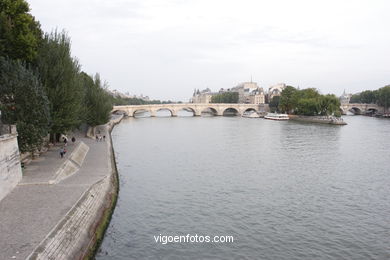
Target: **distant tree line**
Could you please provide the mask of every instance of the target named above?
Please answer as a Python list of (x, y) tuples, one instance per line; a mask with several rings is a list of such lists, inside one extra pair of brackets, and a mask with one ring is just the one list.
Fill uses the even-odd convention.
[(340, 101), (335, 95), (331, 94), (323, 95), (319, 93), (317, 89), (311, 88), (304, 89), (300, 90), (295, 88), (291, 86), (287, 86), (282, 92), (280, 97), (276, 96), (273, 97), (269, 104), (271, 110), (279, 112), (291, 113), (299, 115), (305, 115), (309, 116), (320, 115), (333, 115), (340, 116)]
[(211, 103), (238, 103), (239, 99), (239, 95), (238, 92), (223, 92), (225, 93), (220, 93), (212, 96), (211, 99)]
[[(125, 98), (117, 96), (111, 96), (110, 94), (110, 99), (112, 104), (115, 105), (138, 105), (157, 104), (170, 104), (175, 103), (175, 102), (168, 100), (169, 101), (151, 100), (150, 101), (139, 98)], [(176, 103), (182, 103), (180, 101)]]
[(376, 104), (380, 106), (382, 106), (387, 110), (390, 105), (390, 85), (387, 85), (387, 86), (380, 88), (376, 90), (366, 90), (358, 94), (353, 94), (350, 100), (350, 103), (359, 103), (372, 104)]
[(106, 123), (109, 119), (110, 112), (112, 108), (112, 99), (105, 89), (107, 85), (101, 82), (99, 74), (91, 76), (82, 71), (78, 60), (71, 55), (70, 37), (64, 32), (55, 31), (51, 33), (42, 32), (40, 25), (30, 13), (28, 2), (21, 0), (0, 0), (0, 109), (2, 113), (1, 119), (4, 123), (17, 125), (19, 146), (22, 152), (28, 151), (33, 152), (41, 146), (42, 139), (49, 134), (52, 141), (58, 141), (60, 134), (74, 129), (85, 123), (92, 126)]

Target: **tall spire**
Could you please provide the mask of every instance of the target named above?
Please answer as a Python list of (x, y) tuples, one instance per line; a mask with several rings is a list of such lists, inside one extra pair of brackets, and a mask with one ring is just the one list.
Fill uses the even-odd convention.
[(252, 82), (252, 74), (251, 76), (251, 84)]

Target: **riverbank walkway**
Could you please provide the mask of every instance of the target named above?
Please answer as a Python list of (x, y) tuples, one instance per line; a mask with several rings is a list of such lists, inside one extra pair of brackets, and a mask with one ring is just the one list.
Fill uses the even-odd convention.
[(90, 231), (87, 227), (96, 220), (96, 215), (110, 189), (112, 172), (111, 157), (111, 145), (107, 125), (98, 127), (100, 134), (106, 136), (106, 140), (98, 142), (90, 138), (86, 138), (80, 134), (75, 136), (77, 141), (73, 144), (70, 140), (67, 146), (67, 152), (64, 158), (60, 158), (59, 150), (62, 146), (55, 146), (27, 165), (23, 172), (23, 177), (19, 185), (0, 202), (0, 259), (25, 259), (29, 257), (33, 259), (65, 259), (80, 254), (81, 245), (86, 242)]

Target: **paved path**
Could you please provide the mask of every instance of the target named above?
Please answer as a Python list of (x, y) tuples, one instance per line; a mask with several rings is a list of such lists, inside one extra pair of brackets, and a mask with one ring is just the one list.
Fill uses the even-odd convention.
[[(21, 183), (9, 194), (4, 199), (0, 201), (0, 259), (4, 260), (9, 259), (24, 259), (30, 255), (36, 248), (57, 226), (71, 210), (75, 210), (75, 206), (85, 194), (95, 192), (100, 186), (101, 181), (111, 174), (111, 168), (109, 156), (109, 140), (98, 142), (94, 140), (77, 136), (77, 140), (76, 144), (69, 144), (66, 157), (69, 157), (79, 142), (84, 142), (89, 148), (88, 152), (80, 169), (73, 175), (55, 184), (48, 184), (48, 181), (54, 178), (57, 171), (67, 158), (61, 159), (59, 155), (59, 146), (52, 148), (38, 159), (30, 163), (24, 171)], [(106, 132), (106, 127), (102, 126), (100, 130), (102, 135), (109, 136)]]

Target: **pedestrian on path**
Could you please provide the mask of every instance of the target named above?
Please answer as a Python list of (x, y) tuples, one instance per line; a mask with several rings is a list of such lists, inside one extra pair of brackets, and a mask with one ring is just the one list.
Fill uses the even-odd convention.
[(97, 134), (96, 136), (96, 142), (100, 141), (99, 140), (99, 138)]
[(73, 135), (72, 140), (71, 138), (73, 145), (75, 143), (76, 139)]
[(67, 138), (64, 137), (64, 141), (63, 139), (64, 143), (64, 146), (67, 146)]
[(105, 141), (106, 136), (104, 134), (103, 137), (103, 141)]
[(60, 151), (60, 157), (63, 158), (64, 154), (64, 148), (61, 148)]

